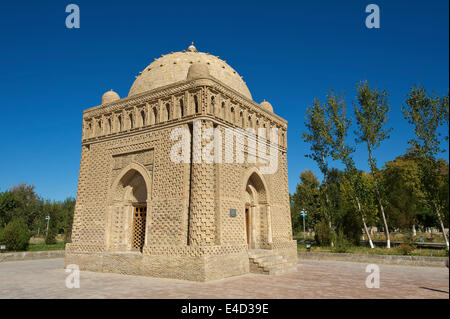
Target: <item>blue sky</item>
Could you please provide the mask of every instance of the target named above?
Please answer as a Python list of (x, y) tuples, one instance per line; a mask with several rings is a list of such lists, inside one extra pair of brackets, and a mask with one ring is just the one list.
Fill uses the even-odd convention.
[[(428, 89), (440, 94), (447, 94), (449, 85), (449, 1), (377, 1), (324, 1), (169, 1), (58, 1), (1, 1), (0, 6), (0, 70), (1, 121), (0, 192), (20, 182), (35, 184), (37, 193), (46, 198), (60, 200), (76, 194), (80, 156), (82, 110), (99, 104), (101, 95), (111, 88), (125, 98), (136, 75), (161, 54), (183, 50), (194, 40), (198, 51), (209, 52), (225, 60), (243, 76), (256, 102), (265, 99), (272, 103), (277, 114), (288, 120), (288, 163), (290, 191), (294, 192), (301, 170), (310, 169), (319, 175), (316, 164), (305, 157), (309, 147), (300, 138), (304, 125), (305, 108), (317, 97), (324, 98), (329, 87), (345, 93), (350, 107), (355, 95), (355, 84), (366, 78), (374, 87), (386, 88), (392, 108), (390, 114), (391, 137), (375, 152), (380, 165), (404, 153), (412, 131), (402, 116), (401, 106), (411, 85), (421, 83)], [(365, 6), (371, 3), (379, 4), (381, 12), (381, 29), (365, 28)], [(65, 28), (65, 7), (70, 3), (78, 3), (81, 13), (81, 29)], [(367, 170), (367, 155), (363, 145), (358, 145), (355, 157), (358, 168)], [(448, 152), (441, 156), (448, 158)]]

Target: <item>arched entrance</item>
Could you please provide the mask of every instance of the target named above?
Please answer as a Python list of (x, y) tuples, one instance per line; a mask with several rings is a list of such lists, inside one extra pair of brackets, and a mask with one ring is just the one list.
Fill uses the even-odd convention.
[(150, 197), (150, 177), (147, 170), (141, 165), (136, 163), (132, 163), (120, 172), (112, 186), (110, 197), (111, 204), (109, 218), (109, 225), (107, 233), (107, 244), (109, 250), (118, 251), (142, 251), (145, 244), (149, 226), (148, 205)]
[(259, 248), (268, 248), (272, 241), (271, 231), (270, 208), (266, 184), (263, 177), (256, 168), (251, 170), (246, 174), (245, 179), (244, 205), (245, 219), (245, 231), (247, 243), (250, 249)]

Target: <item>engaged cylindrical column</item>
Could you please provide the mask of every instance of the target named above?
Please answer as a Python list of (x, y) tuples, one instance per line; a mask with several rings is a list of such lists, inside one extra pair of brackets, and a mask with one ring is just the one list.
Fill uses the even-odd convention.
[(192, 139), (192, 144), (191, 182), (190, 201), (189, 224), (189, 244), (201, 246), (214, 245), (215, 241), (215, 202), (214, 198), (215, 190), (215, 182), (214, 163), (206, 163), (202, 159), (202, 150), (210, 141), (213, 137), (207, 140), (202, 140), (202, 131), (213, 126), (211, 121), (194, 121)]
[(267, 223), (268, 237), (268, 243), (271, 244), (272, 242), (272, 231), (271, 218), (271, 214), (270, 207), (268, 204), (266, 209), (267, 211)]

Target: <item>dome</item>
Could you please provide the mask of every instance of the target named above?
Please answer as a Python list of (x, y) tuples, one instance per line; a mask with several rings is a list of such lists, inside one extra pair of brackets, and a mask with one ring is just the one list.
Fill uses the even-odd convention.
[(198, 63), (194, 63), (189, 67), (187, 75), (187, 79), (189, 80), (197, 78), (203, 78), (208, 77), (210, 76), (209, 71), (209, 70), (206, 64), (204, 64), (197, 62)]
[[(223, 60), (211, 54), (202, 52), (198, 52), (193, 43), (188, 49), (181, 52), (177, 52), (164, 55), (156, 59), (137, 76), (129, 92), (128, 96), (132, 96), (143, 92), (161, 87), (181, 81), (187, 80), (188, 72), (190, 67), (194, 65), (204, 65), (210, 75), (238, 92), (247, 98), (252, 99), (250, 91), (240, 75), (230, 66)], [(201, 66), (197, 66), (192, 70), (193, 74), (204, 74), (205, 69)]]
[(272, 112), (273, 114), (273, 108), (271, 104), (265, 100), (264, 101), (260, 103), (260, 106), (265, 110), (269, 112)]
[(101, 103), (103, 104), (112, 102), (120, 99), (120, 97), (117, 93), (112, 90), (105, 92), (102, 97)]

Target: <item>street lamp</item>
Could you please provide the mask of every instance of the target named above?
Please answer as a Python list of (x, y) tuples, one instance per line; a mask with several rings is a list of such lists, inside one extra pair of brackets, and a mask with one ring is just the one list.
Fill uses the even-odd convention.
[(47, 231), (46, 236), (48, 236), (49, 224), (50, 216), (48, 216), (45, 218), (47, 221)]
[(302, 218), (303, 216), (303, 226), (304, 232), (303, 230), (304, 236), (304, 240), (306, 240), (305, 231), (305, 218), (307, 215), (307, 213), (306, 212), (302, 210), (301, 213)]

